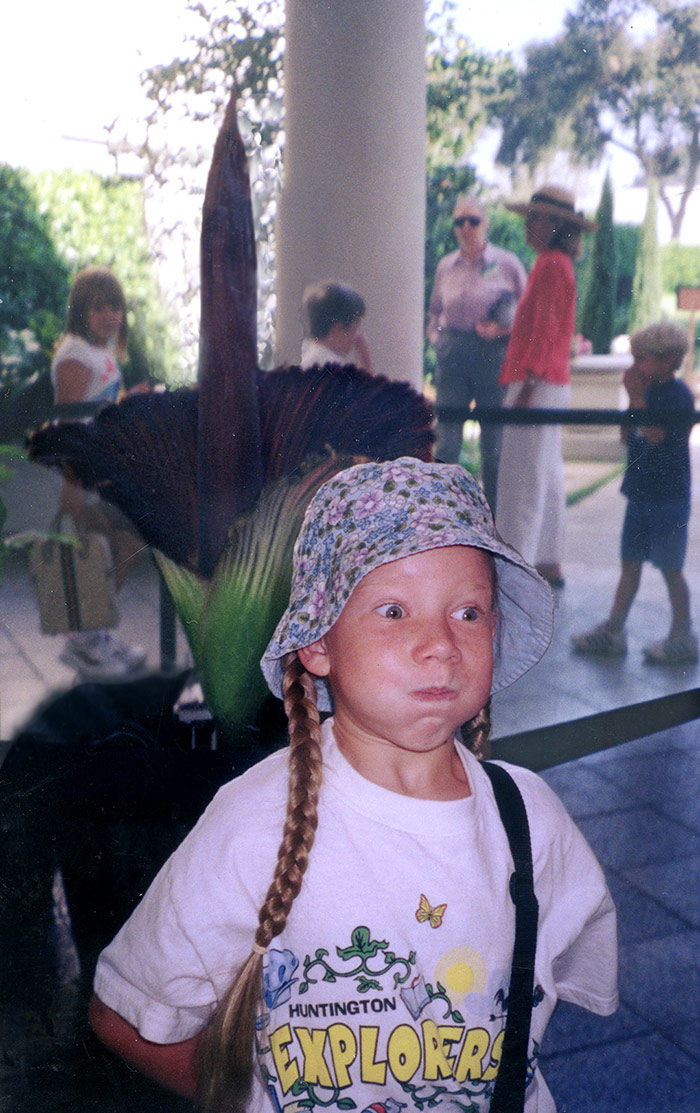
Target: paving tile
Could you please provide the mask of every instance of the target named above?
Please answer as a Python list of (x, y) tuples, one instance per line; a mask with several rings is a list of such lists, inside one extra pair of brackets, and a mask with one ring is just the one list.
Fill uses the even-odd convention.
[(633, 799), (650, 806), (660, 813), (700, 833), (700, 750), (693, 752), (676, 751), (672, 760), (666, 755), (650, 752), (630, 756), (622, 755), (619, 760), (599, 767), (599, 775), (628, 792)]
[(659, 1035), (649, 1035), (622, 1041), (618, 1041), (566, 1055), (549, 1058), (542, 1064), (543, 1073), (556, 1101), (558, 1113), (684, 1113), (698, 1113), (700, 1088), (700, 1064)]
[(542, 1051), (543, 1059), (549, 1057), (582, 1050), (599, 1045), (651, 1034), (653, 1028), (644, 1020), (622, 1004), (612, 1016), (603, 1017), (592, 1013), (585, 1009), (566, 1002), (559, 1002), (545, 1034)]
[[(672, 909), (662, 895), (657, 895), (652, 889), (644, 891), (631, 882), (629, 874), (623, 878), (609, 869), (606, 873), (606, 879), (617, 909), (619, 942), (622, 946), (686, 931), (689, 926), (696, 926), (696, 921)], [(661, 875), (676, 868), (677, 863), (655, 867)], [(698, 926), (700, 926), (700, 905), (697, 894), (698, 888), (694, 887), (693, 899), (698, 908)], [(685, 877), (700, 876), (689, 868)]]
[(594, 849), (602, 864), (619, 870), (652, 864), (690, 858), (700, 853), (700, 837), (647, 807), (639, 807), (628, 810), (583, 818), (577, 823)]
[(542, 776), (563, 802), (571, 816), (575, 819), (623, 809), (630, 806), (630, 801), (625, 792), (580, 761), (574, 761), (543, 771)]
[(3, 694), (8, 692), (17, 695), (24, 683), (33, 680), (46, 684), (46, 674), (62, 670), (63, 666), (57, 661), (51, 661), (49, 668), (44, 667), (45, 663), (35, 654), (29, 657), (23, 652), (5, 653), (0, 660)]
[(50, 696), (51, 692), (44, 683), (31, 678), (24, 683), (19, 691), (3, 684), (3, 688), (0, 692), (0, 737), (7, 740), (11, 740), (31, 716), (34, 709), (46, 700)]
[(620, 984), (621, 1000), (649, 1023), (666, 1038), (685, 1050), (700, 1063), (700, 965), (697, 960), (700, 949), (700, 930), (689, 931), (620, 948)]
[(624, 876), (632, 885), (648, 894), (656, 901), (682, 919), (685, 923), (700, 929), (700, 857), (692, 857), (669, 863), (641, 867), (624, 871)]

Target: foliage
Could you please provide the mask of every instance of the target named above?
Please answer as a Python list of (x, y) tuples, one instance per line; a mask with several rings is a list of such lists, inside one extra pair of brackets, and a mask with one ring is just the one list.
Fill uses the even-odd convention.
[(590, 340), (595, 354), (605, 354), (609, 352), (611, 342), (615, 334), (615, 317), (617, 290), (617, 267), (613, 218), (613, 195), (609, 176), (606, 176), (600, 202), (596, 214), (597, 228), (593, 241), (590, 263), (587, 272), (579, 320), (579, 330), (586, 339)]
[(37, 204), (29, 175), (5, 165), (0, 165), (0, 397), (2, 401), (2, 430), (5, 437), (13, 432), (13, 415), (18, 397), (34, 387), (40, 376), (48, 370), (54, 343), (61, 330), (69, 287), (69, 271), (56, 249), (46, 217)]
[[(144, 135), (134, 138), (112, 132), (110, 143), (117, 163), (125, 152), (140, 159), (145, 195), (145, 209), (150, 241), (162, 271), (170, 278), (165, 292), (180, 329), (182, 353), (177, 376), (182, 381), (195, 379), (199, 328), (199, 241), (204, 187), (216, 137), (233, 84), (238, 92), (238, 114), (249, 165), (255, 217), (259, 294), (258, 329), (260, 366), (271, 366), (274, 341), (274, 225), (281, 174), (281, 145), (283, 141), (282, 71), (284, 10), (282, 0), (261, 0), (246, 7), (216, 1), (189, 5), (195, 28), (181, 56), (145, 72), (142, 81), (152, 107), (146, 118)], [(180, 147), (173, 147), (170, 122), (175, 120), (184, 139)]]
[(231, 528), (228, 543), (208, 584), (181, 566), (175, 566), (160, 554), (156, 556), (186, 626), (197, 670), (210, 709), (228, 734), (234, 734), (252, 720), (267, 695), (267, 687), (258, 664), (289, 598), (293, 547), (309, 500), (323, 481), (357, 460), (347, 457), (330, 457), (304, 473), (268, 484), (252, 512), (239, 517)]
[(662, 287), (665, 292), (675, 292), (679, 286), (700, 287), (700, 246), (694, 245), (672, 243), (662, 246), (661, 258), (662, 276)]
[(0, 328), (3, 332), (9, 328), (17, 330), (30, 327), (40, 314), (52, 314), (61, 318), (64, 312), (69, 285), (68, 270), (57, 252), (45, 214), (40, 210), (32, 190), (29, 175), (0, 163)]
[(437, 172), (440, 166), (461, 163), (471, 150), (475, 138), (488, 124), (492, 123), (511, 98), (517, 82), (517, 74), (509, 55), (500, 53), (491, 55), (477, 49), (466, 39), (456, 32), (454, 20), (455, 3), (446, 3), (442, 12), (430, 11), (427, 22), (426, 67), (427, 154), (429, 171)]
[(3, 564), (5, 559), (11, 551), (21, 549), (32, 543), (40, 535), (32, 531), (7, 536), (4, 531), (7, 519), (7, 509), (2, 496), (1, 483), (11, 476), (13, 470), (12, 465), (26, 458), (26, 453), (14, 445), (0, 443), (0, 578), (2, 578)]
[(535, 258), (535, 253), (526, 240), (524, 219), (500, 206), (490, 211), (489, 240), (498, 246), (513, 252), (521, 261), (529, 273)]
[(616, 224), (614, 229), (617, 265), (617, 292), (616, 299), (615, 336), (628, 333), (629, 314), (631, 305), (633, 283), (641, 229), (639, 225), (628, 223)]
[(655, 180), (651, 179), (649, 185), (648, 200), (640, 237), (634, 277), (629, 325), (630, 332), (648, 325), (659, 318), (661, 306), (661, 270), (657, 226), (658, 189)]
[(696, 64), (700, 46), (700, 10), (685, 0), (580, 0), (577, 10), (566, 15), (564, 32), (551, 42), (535, 44), (526, 50), (526, 65), (514, 95), (500, 110), (503, 134), (498, 157), (504, 164), (535, 166), (545, 152), (564, 145), (575, 162), (592, 164), (597, 161), (608, 142), (634, 154), (645, 179), (652, 176), (659, 180), (660, 198), (670, 218), (674, 239), (680, 235), (688, 199), (700, 176), (700, 70)]

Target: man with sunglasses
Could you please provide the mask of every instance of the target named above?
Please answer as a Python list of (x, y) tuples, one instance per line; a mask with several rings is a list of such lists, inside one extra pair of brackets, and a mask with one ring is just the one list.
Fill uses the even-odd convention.
[[(438, 263), (430, 302), (427, 336), (437, 355), (435, 381), (437, 406), (467, 407), (473, 402), (479, 407), (500, 408), (503, 392), (498, 381), (517, 302), (526, 286), (526, 271), (516, 255), (487, 242), (488, 219), (482, 203), (469, 196), (457, 199), (452, 222), (459, 248), (445, 256)], [(481, 469), (484, 491), (495, 514), (498, 464), (502, 432), (501, 425), (484, 423), (481, 430)], [(438, 416), (436, 457), (446, 462), (458, 462), (462, 444), (463, 420)]]

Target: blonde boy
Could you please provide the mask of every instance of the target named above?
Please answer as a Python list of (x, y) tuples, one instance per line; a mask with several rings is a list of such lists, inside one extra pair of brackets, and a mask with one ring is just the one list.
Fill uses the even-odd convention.
[[(627, 432), (628, 462), (621, 490), (628, 500), (621, 541), (622, 569), (609, 617), (594, 629), (572, 637), (572, 645), (578, 653), (607, 657), (627, 653), (625, 623), (639, 586), (643, 562), (650, 561), (660, 569), (668, 591), (672, 615), (668, 636), (645, 647), (644, 656), (649, 664), (672, 665), (698, 661), (698, 639), (692, 631), (688, 587), (682, 571), (687, 545), (687, 531), (690, 509), (690, 471), (689, 438), (692, 423), (681, 421), (676, 425), (631, 427)], [(685, 332), (669, 322), (658, 322), (633, 334), (630, 342), (634, 361), (623, 378), (632, 409), (677, 410), (679, 417), (694, 412), (694, 400), (689, 388), (675, 376), (688, 349)]]

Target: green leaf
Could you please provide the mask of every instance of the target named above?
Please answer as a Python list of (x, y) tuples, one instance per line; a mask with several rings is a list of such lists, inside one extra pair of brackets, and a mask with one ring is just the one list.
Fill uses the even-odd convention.
[(371, 934), (369, 930), (366, 926), (359, 926), (353, 930), (351, 938), (354, 945), (360, 953), (366, 953), (371, 942)]
[(157, 549), (152, 550), (172, 598), (190, 646), (197, 670), (201, 670), (202, 662), (201, 627), (202, 618), (208, 587), (207, 581), (196, 573), (176, 563)]
[[(214, 572), (204, 604), (201, 626), (195, 631), (191, 613), (189, 617), (190, 629), (198, 641), (198, 654), (193, 648), (206, 701), (218, 722), (234, 735), (253, 719), (269, 692), (260, 669), (260, 659), (288, 602), (291, 579), (293, 547), (308, 503), (315, 492), (329, 477), (354, 462), (353, 458), (329, 456), (312, 464), (301, 474), (294, 474), (267, 486), (252, 510), (240, 518), (231, 529), (228, 542)], [(194, 604), (191, 586), (187, 599)]]

